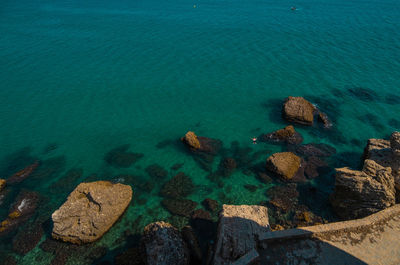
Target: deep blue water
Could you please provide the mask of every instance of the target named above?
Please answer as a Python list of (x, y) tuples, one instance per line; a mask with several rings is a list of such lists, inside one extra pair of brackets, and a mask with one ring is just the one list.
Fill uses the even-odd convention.
[[(256, 162), (261, 162), (274, 152), (282, 150), (278, 145), (251, 144), (251, 137), (281, 128), (287, 124), (281, 117), (281, 103), (286, 96), (304, 96), (330, 116), (334, 124), (330, 131), (317, 127), (295, 127), (305, 138), (304, 143), (325, 143), (335, 147), (338, 152), (330, 162), (331, 166), (357, 166), (367, 139), (387, 137), (393, 130), (400, 129), (400, 2), (396, 0), (349, 0), (241, 1), (237, 0), (165, 1), (154, 0), (140, 1), (14, 1), (4, 0), (0, 7), (0, 176), (6, 178), (36, 159), (42, 160), (42, 171), (51, 168), (51, 172), (25, 181), (13, 188), (10, 197), (3, 200), (0, 211), (0, 218), (4, 219), (15, 196), (22, 189), (36, 190), (45, 197), (42, 208), (34, 218), (50, 218), (49, 214), (60, 206), (75, 185), (84, 180), (108, 179), (132, 184), (129, 179), (118, 179), (120, 174), (135, 176), (135, 182), (150, 179), (144, 168), (155, 163), (170, 171), (168, 178), (174, 175), (171, 165), (184, 163), (180, 170), (188, 174), (197, 186), (190, 199), (199, 202), (208, 197), (224, 202), (220, 194), (224, 193), (230, 203), (249, 204), (265, 202), (267, 185), (263, 184), (254, 176), (248, 176), (239, 171), (224, 180), (224, 189), (209, 180), (207, 174), (176, 141), (190, 129), (200, 135), (220, 139), (227, 149), (236, 140), (242, 148), (266, 152)], [(113, 250), (123, 247), (126, 242), (115, 242), (127, 228), (139, 231), (148, 223), (155, 220), (169, 220), (170, 214), (160, 205), (159, 180), (150, 180), (156, 184), (152, 193), (134, 193), (143, 199), (141, 205), (133, 203), (120, 222), (107, 233), (97, 244)], [(145, 155), (129, 169), (112, 168), (104, 159), (106, 152), (123, 144), (130, 144), (131, 151)], [(37, 247), (24, 257), (13, 254), (23, 264), (30, 264), (37, 257), (36, 264), (48, 264), (53, 257)], [(80, 169), (83, 173), (60, 192), (52, 192), (51, 186), (63, 177), (69, 169)], [(326, 198), (332, 188), (332, 173), (312, 182)], [(0, 252), (12, 253), (8, 238), (1, 241)], [(255, 193), (243, 188), (244, 184), (261, 185)], [(161, 149), (159, 142), (169, 142)], [(291, 11), (290, 6), (297, 6), (297, 11)], [(220, 156), (213, 165), (216, 170)]]

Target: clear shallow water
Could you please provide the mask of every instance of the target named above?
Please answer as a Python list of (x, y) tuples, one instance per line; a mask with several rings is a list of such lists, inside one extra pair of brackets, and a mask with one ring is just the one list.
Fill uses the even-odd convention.
[[(190, 176), (198, 188), (189, 198), (199, 202), (208, 197), (220, 200), (219, 194), (222, 190), (233, 203), (259, 203), (267, 200), (265, 193), (267, 185), (252, 193), (243, 188), (244, 184), (261, 185), (256, 178), (238, 172), (225, 181), (224, 189), (209, 181), (207, 175), (179, 145), (173, 144), (157, 149), (157, 143), (179, 139), (188, 130), (193, 130), (199, 135), (221, 139), (227, 148), (233, 140), (256, 151), (266, 150), (261, 162), (281, 147), (261, 144), (253, 146), (249, 138), (278, 129), (286, 125), (280, 114), (281, 101), (289, 95), (304, 96), (329, 114), (334, 123), (334, 130), (330, 132), (317, 128), (298, 128), (305, 138), (304, 143), (319, 142), (330, 144), (338, 150), (331, 164), (335, 166), (357, 165), (367, 138), (386, 138), (392, 131), (400, 128), (400, 77), (400, 33), (400, 3), (394, 0), (372, 1), (351, 0), (301, 1), (164, 1), (146, 1), (84, 1), (18, 1), (6, 1), (0, 8), (0, 159), (1, 177), (7, 177), (23, 167), (29, 159), (12, 159), (10, 155), (26, 147), (22, 153), (43, 160), (60, 157), (56, 162), (49, 162), (58, 170), (44, 178), (28, 179), (12, 190), (15, 194), (22, 188), (34, 189), (46, 197), (47, 211), (51, 213), (63, 202), (70, 191), (66, 188), (60, 193), (51, 192), (50, 186), (72, 168), (81, 168), (83, 172), (74, 185), (88, 179), (116, 179), (118, 174), (129, 174), (148, 179), (145, 169), (148, 165), (156, 163), (169, 170), (169, 178), (175, 173), (169, 168), (176, 163), (185, 163), (180, 170)], [(147, 200), (144, 205), (132, 204), (124, 217), (98, 244), (115, 250), (125, 244), (115, 242), (127, 227), (140, 227), (154, 220), (169, 218), (170, 214), (160, 206), (157, 186), (150, 194), (141, 194)], [(131, 151), (145, 154), (131, 169), (111, 168), (104, 160), (105, 154), (113, 148), (128, 143)], [(37, 248), (23, 258), (16, 257), (28, 265), (34, 256), (43, 256), (41, 263), (49, 262), (50, 256)], [(327, 195), (332, 176), (323, 176), (321, 181), (314, 181)], [(12, 198), (2, 204), (0, 213), (2, 220), (7, 214)], [(359, 93), (358, 87), (371, 89), (377, 95), (370, 98)], [(43, 150), (51, 143), (58, 147), (44, 155)], [(3, 240), (1, 248), (8, 252), (10, 246)], [(299, 10), (289, 11), (294, 4)]]

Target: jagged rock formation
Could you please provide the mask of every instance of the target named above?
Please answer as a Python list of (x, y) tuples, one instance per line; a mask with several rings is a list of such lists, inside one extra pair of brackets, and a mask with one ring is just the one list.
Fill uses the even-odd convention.
[(217, 235), (217, 239), (213, 264), (217, 265), (224, 264), (231, 264), (252, 250), (257, 248), (258, 237), (266, 232), (270, 231), (268, 215), (268, 210), (265, 206), (249, 205), (223, 205), (220, 215)]
[(178, 230), (169, 223), (161, 222), (157, 222), (149, 224), (145, 227), (141, 243), (144, 247), (146, 252), (146, 264), (151, 265), (168, 265), (172, 264), (177, 265), (185, 265), (189, 264), (189, 252), (186, 244), (182, 238)]
[(344, 219), (350, 219), (361, 218), (394, 205), (395, 201), (395, 196), (394, 181), (390, 167), (384, 167), (378, 164), (374, 160), (366, 159), (362, 171), (352, 170), (348, 168), (342, 168), (336, 169), (335, 191), (331, 198), (331, 202), (337, 214)]
[(111, 228), (111, 227), (125, 211), (129, 204), (132, 198), (132, 189), (130, 186), (118, 183), (116, 184), (106, 181), (99, 181), (88, 183), (80, 183), (68, 197), (67, 201), (57, 210), (52, 215), (52, 219), (54, 223), (52, 234), (53, 238), (77, 244), (92, 242), (98, 239)]

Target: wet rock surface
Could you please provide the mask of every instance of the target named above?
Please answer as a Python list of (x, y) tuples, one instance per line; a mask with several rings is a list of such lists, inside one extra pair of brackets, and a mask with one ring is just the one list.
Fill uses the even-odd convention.
[(67, 201), (57, 210), (52, 215), (52, 219), (54, 224), (52, 234), (53, 238), (72, 243), (79, 244), (92, 242), (100, 238), (106, 232), (107, 232), (123, 213), (128, 206), (132, 198), (132, 190), (130, 186), (121, 184), (116, 184), (106, 181), (99, 181), (88, 183), (80, 183), (68, 197)]
[(257, 238), (264, 233), (270, 231), (268, 216), (268, 210), (266, 207), (253, 205), (223, 205), (219, 221), (217, 236), (217, 240), (215, 248), (215, 254), (213, 264), (231, 264), (238, 259), (257, 246)]
[(303, 140), (303, 138), (300, 133), (297, 132), (292, 125), (290, 125), (271, 133), (261, 135), (258, 139), (262, 142), (272, 142), (283, 143), (299, 145)]
[(35, 192), (31, 191), (21, 191), (17, 197), (10, 210), (7, 218), (0, 223), (0, 235), (6, 234), (14, 230), (28, 220), (34, 213), (38, 206), (39, 202), (39, 194)]
[(146, 254), (146, 264), (151, 265), (168, 265), (172, 264), (181, 265), (185, 265), (189, 264), (190, 256), (189, 251), (186, 244), (182, 238), (178, 230), (169, 223), (161, 222), (157, 222), (147, 225), (144, 229), (143, 236), (141, 241), (145, 248)]

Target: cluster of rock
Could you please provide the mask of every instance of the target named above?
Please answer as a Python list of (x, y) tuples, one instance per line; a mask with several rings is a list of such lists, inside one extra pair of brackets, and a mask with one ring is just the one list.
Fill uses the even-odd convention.
[(361, 218), (389, 207), (395, 204), (396, 200), (396, 191), (399, 195), (400, 187), (400, 176), (399, 172), (400, 166), (400, 132), (394, 132), (391, 136), (390, 141), (379, 139), (370, 139), (364, 151), (364, 157), (365, 159), (363, 169), (360, 171), (347, 168), (340, 168), (336, 169), (335, 189), (331, 197), (331, 202), (338, 216), (347, 219)]
[(332, 126), (332, 124), (328, 118), (326, 114), (318, 110), (319, 109), (302, 97), (293, 97), (289, 96), (285, 101), (283, 108), (283, 117), (288, 121), (304, 125), (309, 125), (307, 126), (313, 125), (314, 121), (314, 116), (318, 116), (318, 121), (323, 122), (324, 126), (328, 128)]

